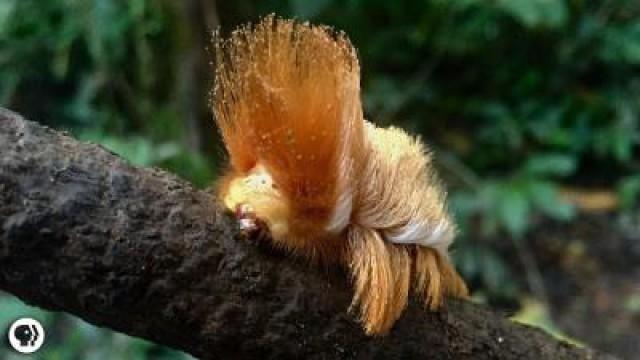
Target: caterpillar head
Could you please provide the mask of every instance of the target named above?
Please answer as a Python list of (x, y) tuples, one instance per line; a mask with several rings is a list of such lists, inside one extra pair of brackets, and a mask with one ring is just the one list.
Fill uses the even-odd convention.
[(287, 235), (289, 227), (287, 220), (289, 215), (289, 207), (285, 198), (265, 167), (258, 165), (245, 174), (232, 176), (226, 180), (222, 190), (222, 200), (226, 208), (235, 212), (242, 230), (251, 231), (257, 228), (260, 223), (264, 223), (274, 239), (282, 239)]

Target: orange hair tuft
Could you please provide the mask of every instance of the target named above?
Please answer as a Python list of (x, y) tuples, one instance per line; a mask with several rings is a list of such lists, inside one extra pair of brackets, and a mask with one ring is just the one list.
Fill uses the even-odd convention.
[(272, 14), (256, 25), (250, 25), (233, 32), (230, 38), (224, 41), (217, 40), (216, 73), (217, 82), (214, 91), (214, 109), (217, 122), (230, 155), (231, 164), (238, 173), (245, 173), (258, 163), (264, 165), (287, 198), (295, 198), (294, 211), (299, 215), (328, 219), (339, 194), (339, 177), (352, 173), (352, 149), (362, 142), (363, 124), (359, 94), (359, 67), (354, 48), (344, 35), (332, 32), (329, 28), (296, 23), (290, 20), (277, 19)]

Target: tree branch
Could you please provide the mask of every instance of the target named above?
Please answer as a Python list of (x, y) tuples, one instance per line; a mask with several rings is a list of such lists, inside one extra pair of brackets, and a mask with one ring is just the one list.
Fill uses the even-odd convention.
[(444, 311), (430, 314), (413, 303), (386, 338), (368, 338), (347, 312), (352, 291), (340, 269), (321, 269), (284, 256), (254, 242), (236, 238), (236, 223), (218, 207), (214, 197), (161, 170), (136, 168), (98, 145), (80, 143), (65, 135), (25, 120), (16, 114), (0, 109), (0, 287), (27, 302), (51, 310), (69, 312), (95, 324), (177, 348), (202, 358), (324, 358), (541, 359), (605, 359), (611, 357), (556, 341), (539, 330), (513, 323), (483, 307), (468, 302), (451, 301)]

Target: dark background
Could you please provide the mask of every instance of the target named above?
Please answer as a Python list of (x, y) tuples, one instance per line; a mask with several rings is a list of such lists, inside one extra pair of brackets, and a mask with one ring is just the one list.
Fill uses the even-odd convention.
[[(227, 1), (195, 0), (0, 0), (0, 104), (32, 119), (69, 132), (81, 139), (100, 143), (138, 165), (163, 167), (204, 187), (214, 180), (224, 155), (207, 103), (212, 81), (211, 31), (221, 25), (223, 32), (269, 13), (327, 24), (347, 33), (358, 50), (363, 70), (363, 97), (367, 118), (381, 125), (396, 125), (422, 136), (436, 154), (437, 165), (450, 193), (450, 206), (462, 230), (454, 249), (456, 264), (473, 289), (475, 301), (487, 303), (518, 320), (537, 325), (568, 341), (584, 343), (630, 359), (640, 354), (640, 212), (637, 199), (640, 192), (640, 1), (524, 0), (405, 0)], [(42, 321), (49, 336), (40, 355), (43, 359), (146, 358), (185, 358), (181, 353), (92, 326), (76, 318), (29, 308), (10, 295), (0, 295), (0, 329), (19, 316), (32, 316)], [(0, 345), (0, 357), (14, 356), (5, 345)]]

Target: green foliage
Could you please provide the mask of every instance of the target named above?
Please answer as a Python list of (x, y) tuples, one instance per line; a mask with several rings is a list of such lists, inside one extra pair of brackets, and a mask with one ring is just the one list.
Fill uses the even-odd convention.
[(526, 28), (560, 28), (566, 25), (568, 17), (568, 8), (565, 0), (498, 0), (495, 4), (498, 9), (511, 16)]
[(634, 175), (623, 178), (619, 183), (618, 188), (619, 194), (623, 207), (630, 211), (637, 202), (640, 197), (640, 175)]
[(34, 119), (60, 127), (68, 128), (81, 137), (102, 143), (139, 165), (159, 165), (176, 172), (203, 186), (212, 180), (212, 168), (201, 154), (194, 154), (184, 143), (184, 128), (176, 99), (175, 77), (178, 72), (176, 59), (180, 54), (173, 27), (176, 20), (175, 8), (162, 1), (138, 0), (127, 1), (77, 0), (38, 1), (34, 0), (1, 0), (0, 8), (0, 80), (0, 103), (13, 108)]
[[(80, 1), (76, 0), (43, 2), (35, 0), (3, 0), (0, 14), (6, 14), (6, 20), (0, 24), (0, 46), (2, 50), (0, 61), (0, 77), (12, 79), (2, 83), (1, 91), (5, 103), (10, 99), (19, 106), (23, 101), (34, 107), (33, 112), (47, 114), (43, 118), (55, 118), (68, 126), (124, 126), (126, 115), (137, 113), (140, 117), (149, 118), (154, 112), (164, 110), (157, 104), (151, 104), (150, 92), (154, 90), (156, 77), (152, 74), (161, 70), (151, 60), (154, 56), (154, 42), (167, 31), (166, 15), (160, 6), (150, 6), (147, 0), (121, 1)], [(127, 91), (131, 92), (129, 96), (135, 95), (136, 99), (127, 99)], [(26, 98), (29, 91), (35, 92), (34, 97)], [(35, 101), (42, 98), (49, 101)]]
[(461, 272), (464, 273), (467, 279), (476, 279), (482, 283), (484, 292), (478, 291), (493, 297), (508, 298), (514, 298), (519, 290), (506, 263), (493, 248), (480, 243), (467, 242), (464, 238), (461, 244), (457, 244), (453, 256)]

